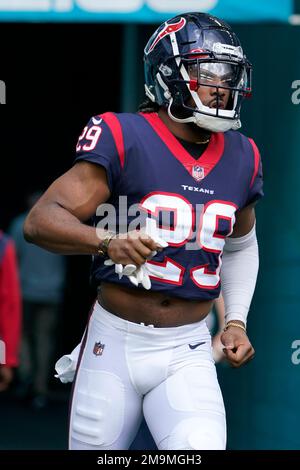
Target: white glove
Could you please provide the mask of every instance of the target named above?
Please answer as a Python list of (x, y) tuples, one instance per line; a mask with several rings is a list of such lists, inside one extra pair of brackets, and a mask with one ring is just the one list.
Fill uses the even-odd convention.
[[(138, 268), (135, 267), (136, 269), (132, 274), (128, 276), (131, 282), (137, 287), (140, 282), (147, 291), (151, 288), (151, 281), (149, 276), (152, 275), (159, 278), (163, 279), (164, 276), (159, 272), (154, 269), (151, 265), (146, 262)], [(134, 265), (130, 265), (128, 266), (132, 266)], [(125, 268), (123, 269), (126, 269), (126, 265)]]
[(62, 356), (55, 364), (55, 369), (57, 373), (54, 378), (59, 378), (62, 383), (72, 382), (74, 378), (76, 370), (81, 344), (80, 342), (76, 347), (70, 354)]
[[(138, 268), (133, 264), (129, 264), (124, 266), (118, 263), (115, 263), (110, 259), (107, 260), (103, 263), (108, 266), (111, 266), (115, 264), (115, 271), (118, 275), (120, 280), (124, 274), (125, 275), (128, 276), (129, 280), (137, 287), (141, 283), (143, 287), (148, 291), (151, 287), (151, 281), (149, 276), (152, 275), (161, 278), (165, 277), (161, 273), (155, 270), (151, 265), (146, 262)], [(158, 244), (163, 248), (167, 247), (168, 243), (158, 236), (151, 233), (151, 238)], [(148, 259), (153, 258), (157, 253), (156, 251), (152, 251)]]

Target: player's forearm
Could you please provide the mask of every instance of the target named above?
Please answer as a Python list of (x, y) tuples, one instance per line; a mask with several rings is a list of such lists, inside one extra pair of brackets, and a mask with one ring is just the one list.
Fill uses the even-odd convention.
[(225, 322), (236, 320), (241, 321), (245, 326), (247, 321), (247, 317), (251, 302), (255, 288), (259, 264), (258, 247), (254, 228), (247, 236), (229, 240), (227, 247), (224, 251), (221, 275), (222, 285), (222, 290), (225, 306)]
[(95, 254), (99, 245), (100, 241), (96, 233), (96, 229), (83, 223), (63, 207), (56, 203), (48, 203), (34, 207), (26, 219), (24, 226), (24, 235), (26, 240), (50, 251), (62, 254)]

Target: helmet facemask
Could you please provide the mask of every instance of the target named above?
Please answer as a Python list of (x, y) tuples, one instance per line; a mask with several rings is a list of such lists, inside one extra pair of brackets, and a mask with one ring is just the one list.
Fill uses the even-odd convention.
[[(162, 64), (156, 78), (158, 82), (165, 90), (164, 95), (168, 100), (168, 112), (171, 118), (178, 122), (192, 122), (199, 126), (212, 131), (219, 131), (223, 132), (233, 128), (237, 130), (240, 126), (239, 116), (242, 102), (245, 96), (251, 96), (251, 70), (248, 64), (226, 59), (208, 59), (207, 53), (200, 57), (198, 52), (194, 57), (189, 53), (187, 57), (179, 56), (170, 58), (166, 63)], [(170, 69), (175, 72), (170, 75)], [(176, 65), (171, 66), (172, 60)], [(206, 91), (208, 93), (200, 93)]]

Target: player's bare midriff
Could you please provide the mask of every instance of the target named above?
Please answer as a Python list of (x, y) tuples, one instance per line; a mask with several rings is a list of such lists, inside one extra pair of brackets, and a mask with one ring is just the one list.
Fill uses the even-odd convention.
[(98, 296), (98, 301), (102, 307), (117, 316), (132, 322), (139, 323), (150, 324), (156, 327), (174, 327), (197, 322), (205, 318), (212, 308), (213, 301), (200, 301), (171, 297), (159, 292), (144, 291), (137, 289), (124, 287), (117, 284), (107, 283), (102, 282), (99, 289)]

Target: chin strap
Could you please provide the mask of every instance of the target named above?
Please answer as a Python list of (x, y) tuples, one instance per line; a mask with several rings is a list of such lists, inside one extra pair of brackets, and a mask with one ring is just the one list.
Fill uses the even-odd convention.
[(235, 120), (204, 115), (199, 112), (195, 111), (191, 117), (179, 119), (173, 114), (171, 109), (173, 104), (173, 96), (169, 100), (169, 104), (167, 110), (169, 117), (174, 121), (180, 123), (194, 123), (198, 126), (204, 129), (208, 130), (212, 132), (225, 132), (232, 129), (235, 130), (239, 129), (241, 126), (241, 122), (239, 119)]
[(231, 130), (231, 129), (236, 130), (241, 127), (241, 121), (238, 119), (235, 120), (204, 115), (199, 112), (195, 111), (193, 114), (193, 121), (198, 127), (204, 128), (213, 132), (225, 132)]

